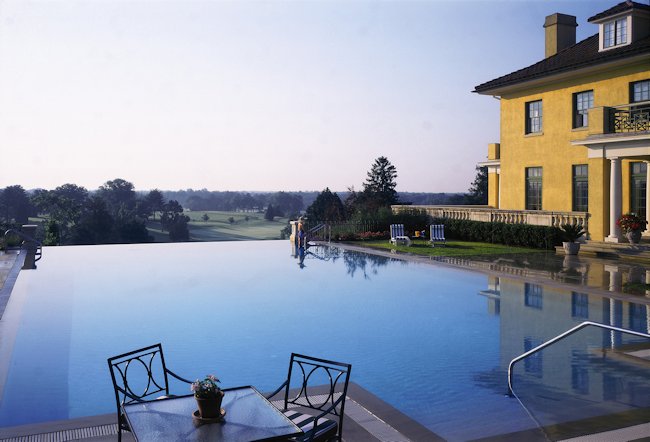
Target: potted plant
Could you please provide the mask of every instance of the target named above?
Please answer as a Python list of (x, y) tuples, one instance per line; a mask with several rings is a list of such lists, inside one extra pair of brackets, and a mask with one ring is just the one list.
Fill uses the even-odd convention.
[(212, 374), (206, 376), (203, 380), (197, 380), (191, 384), (191, 390), (194, 394), (198, 407), (198, 414), (201, 419), (219, 419), (225, 414), (221, 407), (221, 405), (224, 394), (218, 385), (220, 381)]
[(623, 215), (618, 219), (616, 223), (627, 238), (631, 244), (639, 244), (641, 237), (641, 233), (646, 230), (647, 221), (633, 213), (629, 213)]
[(585, 234), (582, 224), (566, 224), (562, 224), (561, 228), (562, 228), (564, 242), (563, 243), (563, 247), (566, 255), (577, 255), (579, 251), (580, 247), (580, 243), (575, 242)]

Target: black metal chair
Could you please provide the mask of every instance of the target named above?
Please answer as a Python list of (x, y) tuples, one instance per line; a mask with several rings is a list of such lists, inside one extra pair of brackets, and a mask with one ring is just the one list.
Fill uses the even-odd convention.
[(115, 393), (118, 421), (118, 441), (121, 441), (122, 430), (131, 431), (121, 408), (123, 404), (152, 400), (170, 396), (169, 391), (168, 375), (190, 385), (192, 382), (179, 376), (166, 367), (161, 343), (112, 357), (107, 359)]
[[(342, 441), (344, 409), (351, 369), (351, 365), (292, 353), (287, 378), (279, 388), (266, 397), (270, 400), (284, 389), (282, 412), (303, 430), (304, 434), (294, 440), (303, 441)], [(317, 386), (323, 380), (327, 384)], [(314, 415), (311, 409), (320, 412)]]

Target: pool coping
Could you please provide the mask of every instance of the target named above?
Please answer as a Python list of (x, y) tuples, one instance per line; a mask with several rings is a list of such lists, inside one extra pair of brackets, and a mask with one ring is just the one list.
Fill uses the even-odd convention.
[(14, 286), (24, 262), (25, 255), (19, 252), (15, 254), (14, 262), (0, 290), (0, 318), (1, 320), (5, 310), (12, 292)]
[[(435, 442), (445, 440), (362, 387), (356, 383), (350, 382), (347, 395), (344, 428), (344, 439), (351, 441), (413, 442), (425, 440)], [(96, 440), (99, 436), (117, 436), (117, 421), (115, 412), (94, 416), (0, 428), (0, 442), (30, 441), (37, 442), (41, 441)], [(329, 391), (329, 387), (321, 386), (309, 391), (316, 393)]]

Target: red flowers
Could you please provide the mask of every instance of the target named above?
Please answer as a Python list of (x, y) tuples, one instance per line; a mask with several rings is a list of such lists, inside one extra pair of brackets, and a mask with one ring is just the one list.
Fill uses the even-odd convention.
[(615, 223), (620, 227), (622, 232), (625, 233), (636, 231), (645, 231), (646, 229), (647, 221), (632, 213), (628, 213), (621, 216)]

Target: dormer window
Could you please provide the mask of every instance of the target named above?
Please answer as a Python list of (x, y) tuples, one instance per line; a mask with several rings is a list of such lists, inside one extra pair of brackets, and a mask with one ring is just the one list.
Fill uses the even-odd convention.
[(604, 49), (612, 47), (626, 44), (628, 40), (627, 37), (627, 18), (623, 18), (608, 22), (603, 24), (603, 45)]

